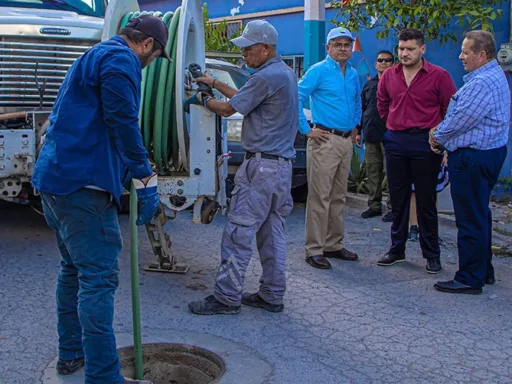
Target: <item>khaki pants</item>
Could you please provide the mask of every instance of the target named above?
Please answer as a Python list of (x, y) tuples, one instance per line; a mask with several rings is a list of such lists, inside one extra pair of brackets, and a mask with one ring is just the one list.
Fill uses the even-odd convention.
[(306, 213), (306, 257), (321, 255), (325, 251), (335, 251), (343, 248), (344, 230), (344, 211), (346, 203), (347, 186), (353, 150), (351, 138), (344, 138), (331, 134), (329, 141), (325, 143), (315, 140), (308, 140), (307, 156), (308, 195)]
[[(385, 161), (385, 153), (383, 143), (375, 143), (365, 142), (365, 160), (368, 179), (368, 206), (375, 211), (382, 211), (382, 200), (383, 190), (382, 186), (385, 175), (386, 164)], [(388, 194), (387, 205), (388, 210), (391, 210), (391, 202)]]

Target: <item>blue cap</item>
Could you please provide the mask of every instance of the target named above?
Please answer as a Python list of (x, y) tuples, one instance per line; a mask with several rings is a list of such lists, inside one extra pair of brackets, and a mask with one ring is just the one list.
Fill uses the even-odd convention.
[(347, 38), (355, 42), (355, 38), (354, 38), (349, 30), (343, 27), (339, 27), (331, 29), (327, 37), (327, 42), (331, 41), (330, 40), (342, 37), (343, 38)]

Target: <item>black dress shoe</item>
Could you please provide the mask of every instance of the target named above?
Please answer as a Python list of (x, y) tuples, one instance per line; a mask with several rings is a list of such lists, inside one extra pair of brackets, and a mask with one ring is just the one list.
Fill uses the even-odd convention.
[(329, 258), (335, 258), (348, 261), (354, 261), (358, 260), (358, 255), (344, 248), (341, 249), (336, 251), (325, 251), (323, 254), (324, 257)]
[(434, 258), (430, 259), (427, 259), (427, 263), (426, 268), (427, 273), (434, 274), (440, 273), (442, 269), (440, 261), (440, 258)]
[(485, 284), (488, 285), (494, 285), (496, 283), (496, 279), (493, 277), (489, 277), (491, 278), (486, 278), (485, 280)]
[(332, 268), (330, 262), (322, 255), (318, 255), (314, 256), (306, 257), (306, 262), (312, 266), (316, 268), (323, 269), (328, 269)]
[(382, 221), (385, 222), (393, 222), (394, 220), (394, 216), (391, 211), (389, 211), (382, 217)]
[(70, 375), (76, 372), (81, 368), (84, 366), (84, 357), (79, 358), (70, 360), (60, 360), (57, 362), (56, 369), (59, 374), (64, 375)]
[(440, 281), (434, 284), (434, 288), (439, 291), (448, 293), (467, 294), (482, 294), (482, 288), (477, 288), (466, 285), (459, 282), (455, 280), (451, 280), (449, 281)]
[(254, 293), (252, 294), (243, 294), (242, 299), (242, 304), (253, 307), (260, 308), (264, 309), (270, 312), (275, 313), (281, 312), (285, 309), (283, 304), (272, 304), (267, 302), (260, 297), (258, 293)]
[(369, 209), (363, 212), (362, 211), (361, 217), (364, 219), (370, 218), (383, 215), (382, 214), (382, 212), (380, 211), (375, 210), (371, 208), (369, 208)]
[(405, 256), (404, 254), (398, 255), (387, 253), (385, 256), (378, 260), (377, 265), (382, 266), (390, 266), (396, 263), (403, 262), (405, 261)]

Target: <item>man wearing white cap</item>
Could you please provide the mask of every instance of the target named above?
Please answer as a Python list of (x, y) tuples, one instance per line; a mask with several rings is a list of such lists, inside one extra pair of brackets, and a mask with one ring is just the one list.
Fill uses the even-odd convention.
[[(285, 220), (294, 205), (290, 194), (292, 170), (291, 158), (295, 155), (294, 144), (298, 123), (298, 95), (296, 75), (281, 59), (276, 50), (278, 35), (274, 27), (264, 20), (256, 20), (248, 23), (241, 36), (231, 42), (241, 48), (247, 66), (255, 70), (245, 85), (237, 91), (207, 75), (196, 80), (216, 89), (228, 98), (228, 102), (214, 99), (203, 93), (198, 98), (206, 108), (222, 116), (229, 116), (237, 112), (244, 116), (242, 132), (242, 145), (246, 153), (245, 159), (237, 172), (227, 220), (221, 243), (221, 264), (217, 274), (214, 293), (203, 300), (190, 303), (189, 308), (192, 312), (200, 315), (235, 314), (239, 312), (242, 304), (262, 308), (270, 312), (281, 312), (284, 307), (283, 302), (286, 286), (285, 276), (286, 248), (284, 228)], [(245, 274), (252, 255), (252, 242), (256, 236), (257, 246), (263, 271), (258, 292), (242, 295)]]
[[(331, 268), (328, 257), (351, 261), (357, 260), (358, 256), (344, 247), (344, 212), (346, 201), (347, 185), (353, 150), (353, 141), (358, 132), (356, 128), (361, 118), (360, 86), (356, 70), (348, 62), (352, 54), (354, 38), (347, 28), (338, 27), (331, 30), (328, 35), (326, 47), (328, 54), (325, 60), (314, 65), (308, 70), (299, 83), (299, 106), (300, 120), (299, 131), (309, 137), (307, 155), (308, 195), (306, 214), (306, 262), (315, 268), (326, 269)], [(303, 104), (309, 99), (311, 108), (313, 128), (309, 126), (303, 111)]]

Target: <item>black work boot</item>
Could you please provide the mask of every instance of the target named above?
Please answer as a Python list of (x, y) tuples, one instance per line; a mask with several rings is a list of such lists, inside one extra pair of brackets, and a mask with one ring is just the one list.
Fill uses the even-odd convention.
[(362, 211), (361, 217), (364, 219), (370, 218), (383, 215), (382, 214), (382, 212), (380, 211), (375, 210), (371, 208), (369, 208), (369, 209), (363, 212)]
[(212, 295), (211, 295), (200, 301), (190, 302), (188, 306), (190, 311), (196, 314), (201, 315), (231, 314), (237, 314), (241, 311), (241, 306), (229, 306), (224, 304), (219, 301)]
[(242, 299), (242, 304), (253, 307), (261, 308), (273, 313), (282, 312), (284, 309), (284, 304), (272, 304), (267, 302), (260, 297), (258, 293), (254, 293), (252, 294), (243, 294)]
[(64, 375), (70, 375), (76, 372), (81, 368), (84, 366), (84, 357), (80, 357), (80, 358), (69, 360), (60, 360), (57, 362), (56, 369), (59, 374)]
[(148, 380), (138, 380), (127, 378), (125, 376), (123, 384), (153, 384), (153, 382)]
[(392, 212), (390, 211), (389, 211), (382, 217), (382, 221), (385, 222), (393, 222), (394, 220), (394, 216)]

